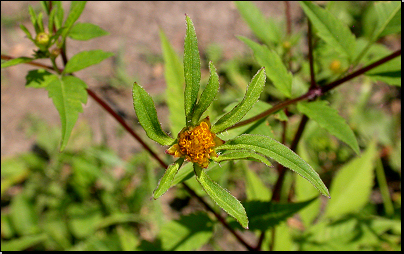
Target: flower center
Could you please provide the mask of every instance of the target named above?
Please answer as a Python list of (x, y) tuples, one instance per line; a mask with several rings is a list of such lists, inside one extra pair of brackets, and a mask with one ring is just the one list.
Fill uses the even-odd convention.
[(215, 134), (210, 131), (209, 125), (205, 122), (201, 122), (200, 125), (193, 128), (192, 127), (187, 130), (180, 133), (178, 145), (182, 154), (185, 154), (188, 161), (195, 162), (203, 166), (207, 164), (211, 154), (213, 151), (212, 147), (215, 147), (215, 141), (214, 143)]

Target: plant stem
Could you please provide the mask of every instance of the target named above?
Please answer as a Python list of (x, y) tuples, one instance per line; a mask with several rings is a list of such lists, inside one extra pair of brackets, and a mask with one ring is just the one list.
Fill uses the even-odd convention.
[(240, 122), (228, 128), (224, 131), (235, 128), (243, 126), (267, 116), (268, 116), (289, 105), (308, 99), (314, 99), (314, 98), (322, 95), (340, 85), (345, 82), (350, 80), (376, 67), (401, 55), (401, 49), (375, 62), (352, 73), (340, 79), (333, 82), (328, 85), (311, 89), (305, 94), (299, 97), (282, 102), (277, 104), (272, 108), (257, 115), (253, 117)]
[[(151, 155), (155, 159), (157, 160), (162, 167), (166, 169), (168, 166), (139, 136), (134, 131), (125, 121), (122, 117), (117, 114), (106, 102), (95, 94), (91, 89), (87, 88), (88, 94), (98, 103), (134, 137)], [(199, 196), (183, 181), (183, 187), (188, 191), (190, 195), (195, 197), (203, 204), (208, 211), (212, 212), (219, 222), (223, 224), (238, 240), (242, 244), (249, 250), (255, 249), (251, 246), (235, 231), (230, 226), (221, 215), (218, 214), (203, 198)], [(52, 66), (48, 66), (44, 64), (33, 62), (29, 62), (25, 64), (27, 64), (39, 67), (53, 71), (55, 71), (58, 73), (63, 71), (63, 69), (59, 69), (55, 70)], [(7, 56), (5, 55), (1, 55), (1, 59), (8, 60), (14, 59), (14, 57)]]

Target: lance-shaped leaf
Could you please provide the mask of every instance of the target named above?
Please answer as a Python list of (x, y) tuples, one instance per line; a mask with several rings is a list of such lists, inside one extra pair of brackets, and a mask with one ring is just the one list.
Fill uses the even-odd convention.
[(280, 57), (274, 50), (270, 50), (267, 46), (259, 44), (242, 36), (237, 37), (246, 44), (253, 50), (255, 58), (260, 65), (265, 67), (266, 74), (267, 76), (278, 90), (287, 97), (291, 97), (292, 83), (292, 74), (287, 70)]
[(307, 16), (310, 20), (312, 24), (318, 31), (318, 36), (321, 38), (338, 52), (347, 58), (347, 59), (352, 60), (354, 54), (355, 44), (356, 43), (354, 34), (349, 30), (349, 28), (329, 12), (315, 4), (308, 1), (304, 1), (299, 3)]
[(185, 125), (184, 97), (184, 68), (182, 62), (164, 33), (160, 28), (160, 33), (161, 45), (163, 54), (164, 62), (164, 72), (165, 80), (167, 85), (166, 92), (167, 103), (169, 111), (169, 117), (170, 125), (172, 133), (177, 134)]
[(175, 176), (176, 175), (184, 160), (183, 158), (180, 158), (172, 164), (168, 166), (168, 167), (159, 182), (158, 185), (153, 194), (154, 199), (158, 199), (161, 196), (170, 188)]
[(267, 19), (260, 10), (256, 7), (254, 3), (247, 1), (234, 1), (240, 13), (253, 32), (260, 40), (268, 45), (275, 44), (279, 43), (281, 38), (280, 34), (279, 27), (272, 19)]
[(64, 70), (63, 69), (63, 73), (72, 73), (88, 67), (99, 63), (108, 58), (114, 55), (114, 53), (108, 52), (106, 52), (102, 50), (91, 50), (89, 51), (84, 51), (79, 53), (75, 55), (68, 61)]
[(208, 83), (206, 87), (202, 93), (199, 100), (194, 109), (194, 111), (192, 119), (192, 124), (195, 125), (197, 124), (199, 120), (203, 113), (208, 108), (215, 98), (218, 92), (219, 86), (219, 78), (217, 74), (216, 69), (211, 61), (209, 63), (210, 77)]
[(377, 26), (373, 35), (373, 41), (380, 37), (393, 33), (401, 32), (401, 4), (397, 1), (390, 1), (386, 2), (380, 2), (373, 4), (376, 11), (378, 18)]
[(212, 132), (217, 133), (223, 131), (227, 128), (235, 124), (240, 120), (241, 120), (257, 101), (262, 91), (265, 84), (265, 79), (266, 79), (264, 66), (257, 73), (252, 79), (249, 85), (248, 85), (246, 93), (242, 101), (238, 104), (229, 112), (221, 117), (211, 128)]
[(166, 134), (162, 129), (160, 124), (158, 120), (157, 113), (154, 103), (151, 96), (139, 85), (135, 82), (133, 85), (133, 103), (135, 111), (139, 121), (146, 133), (149, 138), (157, 142), (162, 145), (172, 145), (175, 140)]
[(25, 57), (18, 57), (20, 58), (15, 58), (1, 63), (1, 68), (4, 68), (20, 64), (30, 62), (34, 60), (33, 58)]
[(201, 167), (194, 163), (194, 170), (198, 181), (202, 186), (205, 191), (212, 199), (218, 205), (225, 211), (239, 222), (243, 228), (248, 229), (248, 218), (246, 214), (245, 210), (241, 203), (225, 189), (215, 182), (210, 179), (210, 178)]
[(329, 197), (329, 193), (327, 188), (315, 170), (294, 152), (287, 147), (275, 140), (263, 135), (245, 134), (230, 140), (220, 146), (216, 147), (216, 150), (238, 150), (242, 149), (255, 151), (273, 159), (282, 165), (294, 171), (309, 181), (325, 196)]
[(65, 29), (62, 34), (63, 39), (66, 38), (67, 35), (71, 28), (80, 16), (86, 4), (86, 1), (72, 1), (71, 4), (69, 13), (64, 24)]
[(196, 34), (194, 26), (191, 19), (186, 15), (186, 21), (187, 27), (185, 39), (184, 44), (184, 69), (185, 83), (184, 100), (184, 104), (186, 119), (186, 124), (188, 127), (191, 123), (192, 116), (194, 107), (196, 103), (200, 85), (201, 73), (200, 68), (200, 59)]
[(346, 122), (338, 113), (338, 111), (328, 106), (328, 102), (324, 101), (315, 101), (313, 102), (300, 102), (297, 106), (298, 110), (307, 116), (311, 119), (317, 122), (320, 126), (324, 128), (328, 131), (333, 135), (347, 144), (359, 155), (359, 147), (355, 136), (352, 130)]
[(71, 29), (69, 33), (68, 34), (69, 37), (75, 40), (79, 40), (83, 41), (102, 36), (108, 35), (109, 33), (95, 24), (87, 23), (76, 23)]
[(62, 137), (60, 151), (63, 151), (66, 146), (72, 130), (78, 118), (78, 113), (83, 111), (81, 103), (87, 103), (87, 95), (88, 95), (86, 90), (87, 86), (85, 82), (78, 78), (73, 76), (62, 76), (62, 78), (54, 79), (45, 88), (48, 92), (49, 97), (52, 98), (53, 103), (58, 111), (60, 116), (62, 127)]
[(237, 160), (244, 159), (256, 161), (261, 162), (267, 165), (267, 166), (271, 166), (271, 163), (263, 156), (259, 154), (246, 150), (236, 150), (234, 151), (226, 151), (222, 154), (221, 154), (217, 157), (212, 157), (212, 160), (216, 162), (220, 162), (230, 160)]
[(375, 142), (373, 140), (368, 146), (368, 147), (361, 157), (353, 159), (353, 160), (346, 164), (341, 168), (331, 184), (330, 191), (333, 197), (328, 203), (324, 216), (328, 218), (337, 218), (350, 213), (359, 211), (368, 202), (370, 194), (372, 190), (374, 175), (373, 171), (375, 159), (377, 158), (377, 151)]

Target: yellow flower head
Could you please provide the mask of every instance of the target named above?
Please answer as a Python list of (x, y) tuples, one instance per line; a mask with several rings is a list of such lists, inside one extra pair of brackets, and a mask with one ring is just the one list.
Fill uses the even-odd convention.
[(209, 164), (209, 158), (213, 156), (217, 157), (217, 155), (214, 148), (220, 145), (224, 144), (224, 141), (217, 137), (215, 133), (212, 133), (210, 129), (211, 125), (208, 116), (196, 126), (186, 127), (182, 129), (178, 135), (177, 143), (172, 146), (165, 152), (176, 157), (183, 157), (188, 161), (193, 162), (199, 164), (202, 168), (207, 168)]

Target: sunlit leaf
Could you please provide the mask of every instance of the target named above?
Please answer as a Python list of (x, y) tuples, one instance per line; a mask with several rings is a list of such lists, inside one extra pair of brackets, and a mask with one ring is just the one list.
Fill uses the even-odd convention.
[(93, 65), (97, 64), (110, 57), (114, 55), (114, 53), (108, 52), (106, 52), (102, 50), (91, 50), (89, 51), (83, 51), (75, 55), (68, 61), (64, 70), (63, 69), (63, 73), (72, 73), (83, 69)]
[(328, 189), (322, 181), (317, 172), (306, 162), (295, 153), (287, 147), (275, 140), (263, 135), (244, 134), (240, 136), (228, 141), (224, 144), (216, 148), (216, 150), (251, 150), (262, 154), (275, 160), (282, 165), (294, 171), (312, 183), (320, 192), (322, 194), (329, 197)]
[(85, 82), (78, 78), (73, 76), (62, 76), (62, 78), (54, 79), (45, 87), (48, 92), (49, 97), (52, 99), (53, 103), (58, 111), (61, 120), (62, 128), (62, 137), (60, 151), (63, 151), (66, 146), (72, 130), (78, 118), (78, 113), (83, 112), (82, 103), (86, 104), (88, 95), (86, 90), (87, 86)]
[(153, 194), (154, 199), (157, 199), (165, 193), (171, 186), (175, 176), (176, 175), (184, 160), (183, 158), (180, 158), (172, 164), (168, 166), (156, 189)]
[(133, 85), (133, 103), (135, 111), (139, 121), (146, 133), (149, 138), (157, 142), (162, 145), (172, 145), (175, 140), (166, 134), (162, 129), (159, 121), (157, 117), (157, 112), (153, 101), (151, 96), (139, 85), (135, 82)]
[(68, 34), (69, 37), (75, 40), (79, 40), (83, 41), (102, 36), (108, 35), (110, 33), (96, 25), (91, 23), (76, 23), (71, 29), (69, 33)]
[(185, 86), (184, 97), (186, 121), (186, 125), (189, 126), (191, 123), (192, 116), (195, 104), (196, 104), (200, 85), (201, 73), (200, 59), (196, 34), (194, 26), (191, 19), (186, 15), (186, 21), (187, 27), (185, 39), (184, 44), (184, 66)]
[(240, 202), (225, 189), (215, 182), (210, 179), (210, 178), (201, 167), (194, 163), (194, 170), (198, 181), (202, 186), (205, 191), (218, 206), (220, 207), (239, 222), (243, 228), (248, 229), (248, 219), (244, 208)]
[(262, 67), (252, 79), (248, 87), (245, 95), (242, 101), (235, 106), (231, 111), (227, 113), (214, 123), (211, 130), (215, 133), (222, 132), (227, 128), (235, 124), (245, 116), (246, 114), (253, 106), (257, 102), (265, 84), (265, 69)]

